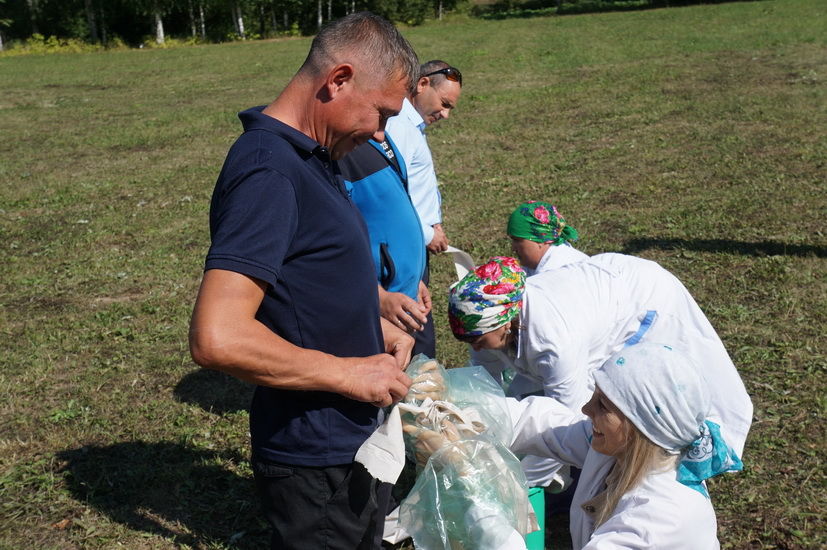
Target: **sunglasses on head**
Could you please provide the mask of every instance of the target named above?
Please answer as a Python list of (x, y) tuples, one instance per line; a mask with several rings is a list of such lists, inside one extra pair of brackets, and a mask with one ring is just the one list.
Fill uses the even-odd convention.
[(435, 75), (440, 74), (444, 75), (446, 79), (451, 80), (449, 81), (458, 82), (462, 87), (462, 77), (461, 72), (457, 69), (453, 67), (447, 67), (431, 72), (422, 76), (429, 77)]

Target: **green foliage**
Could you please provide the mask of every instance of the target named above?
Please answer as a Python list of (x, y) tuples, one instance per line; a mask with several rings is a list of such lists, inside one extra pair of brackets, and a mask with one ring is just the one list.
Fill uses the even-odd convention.
[(196, 37), (191, 37), (179, 39), (180, 38), (166, 37), (163, 44), (156, 43), (155, 36), (145, 35), (141, 43), (141, 48), (154, 49), (169, 49), (196, 45), (200, 43), (200, 40)]
[(434, 14), (433, 5), (430, 0), (370, 0), (367, 5), (367, 9), (376, 13), (392, 21), (404, 23), (411, 25), (419, 25)]
[(101, 51), (103, 46), (94, 44), (90, 44), (78, 39), (60, 39), (54, 35), (47, 38), (42, 35), (35, 33), (23, 43), (14, 43), (7, 47), (4, 51), (0, 52), (0, 56), (10, 56), (30, 54), (78, 53)]

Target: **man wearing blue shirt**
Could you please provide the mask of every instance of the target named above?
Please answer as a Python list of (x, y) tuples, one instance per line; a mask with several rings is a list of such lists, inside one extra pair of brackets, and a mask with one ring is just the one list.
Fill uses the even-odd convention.
[[(381, 142), (371, 140), (347, 155), (339, 163), (347, 186), (353, 200), (360, 210), (367, 225), (379, 289), (380, 310), (382, 317), (410, 332), (422, 331), (431, 308), (430, 294), (423, 280), (426, 252), (419, 218), (409, 196), (406, 166), (389, 134), (385, 134), (385, 140)], [(415, 346), (413, 353), (428, 352)]]
[(334, 22), (318, 34), (302, 67), (272, 103), (240, 113), (244, 131), (229, 151), (216, 185), (210, 208), (211, 243), (190, 326), (190, 350), (196, 364), (220, 370), (257, 385), (250, 411), (251, 461), (264, 512), (273, 529), (271, 549), (376, 548), (376, 533), (385, 510), (377, 511), (377, 483), (352, 458), (378, 424), (380, 408), (404, 398), (411, 381), (403, 371), (409, 359), (413, 340), (403, 331), (380, 319), (376, 282), (365, 226), (341, 179), (337, 161), (354, 148), (372, 138), (382, 141), (385, 121), (398, 112), (417, 75), (418, 62), (412, 48), (390, 23), (369, 13), (357, 13)]
[[(425, 127), (447, 117), (456, 106), (461, 94), (462, 76), (459, 70), (440, 60), (431, 60), (421, 66), (415, 88), (405, 100), (400, 114), (388, 120), (386, 130), (393, 139), (407, 167), (409, 193), (420, 219), (425, 243), (429, 253), (440, 253), (447, 249), (448, 241), (442, 226), (441, 200), (431, 152), (425, 136)], [(433, 322), (429, 315), (425, 330), (416, 334), (418, 349), (424, 349), (426, 354), (433, 357), (435, 353)], [(426, 261), (426, 269), (423, 278), (427, 285), (429, 281), (429, 269)]]

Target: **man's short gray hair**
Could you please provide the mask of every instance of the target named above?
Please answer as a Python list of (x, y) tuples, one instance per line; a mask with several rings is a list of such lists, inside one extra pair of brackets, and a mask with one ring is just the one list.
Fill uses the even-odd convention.
[[(420, 66), (419, 71), (418, 78), (421, 78), (434, 72), (451, 67), (452, 66), (442, 60), (434, 59), (436, 60), (431, 60), (424, 63)], [(431, 86), (435, 88), (439, 87), (443, 82), (447, 80), (444, 74), (434, 74), (429, 77)]]
[(410, 44), (388, 20), (369, 12), (358, 12), (332, 22), (323, 27), (313, 41), (308, 55), (300, 71), (308, 71), (314, 74), (320, 74), (327, 68), (336, 63), (361, 61), (375, 77), (388, 80), (396, 76), (409, 79), (409, 91), (413, 91), (418, 80), (420, 67), (418, 57)]

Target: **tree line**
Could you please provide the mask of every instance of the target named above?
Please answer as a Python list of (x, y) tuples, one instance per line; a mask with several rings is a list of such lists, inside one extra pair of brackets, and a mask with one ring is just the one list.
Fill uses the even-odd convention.
[(611, 10), (643, 9), (701, 3), (719, 3), (733, 0), (0, 0), (0, 52), (11, 42), (26, 43), (37, 42), (60, 46), (62, 40), (107, 47), (122, 46), (164, 45), (170, 39), (198, 42), (219, 42), (315, 33), (324, 23), (356, 11), (369, 10), (395, 22), (416, 25), (429, 18), (440, 18), (446, 12), (465, 6), (471, 15), (487, 18), (521, 17), (554, 14), (560, 15)]
[(328, 21), (356, 11), (369, 10), (396, 22), (418, 24), (431, 17), (441, 18), (443, 12), (455, 8), (458, 0), (0, 0), (0, 50), (11, 41), (24, 41), (33, 37), (55, 37), (80, 40), (92, 44), (123, 43), (134, 47), (149, 42), (164, 44), (170, 36), (193, 41), (214, 42), (263, 38), (291, 34), (311, 34)]

